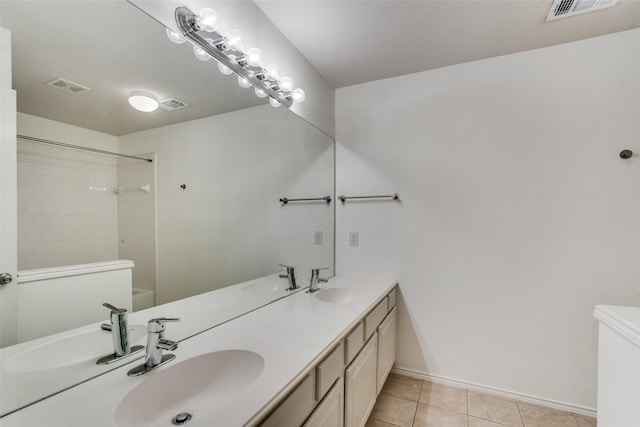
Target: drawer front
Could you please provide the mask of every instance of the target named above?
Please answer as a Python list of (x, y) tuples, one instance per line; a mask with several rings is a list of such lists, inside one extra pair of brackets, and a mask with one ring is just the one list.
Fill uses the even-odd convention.
[(395, 288), (388, 294), (388, 310), (391, 311), (396, 305), (396, 299), (397, 291), (397, 287), (393, 287)]
[(388, 311), (388, 300), (386, 296), (365, 318), (364, 324), (365, 330), (365, 340), (368, 340), (371, 335), (375, 332), (378, 326), (386, 316)]
[(341, 341), (328, 356), (316, 366), (316, 393), (315, 398), (319, 402), (322, 398), (329, 390), (338, 378), (342, 377), (344, 370), (344, 345)]
[(271, 415), (260, 425), (264, 427), (299, 427), (313, 410), (316, 405), (315, 394), (315, 379), (313, 374), (308, 374), (301, 382), (285, 399)]
[(345, 339), (345, 365), (348, 365), (355, 357), (363, 346), (365, 341), (364, 338), (364, 326), (363, 322), (359, 322), (356, 328), (350, 333), (349, 333)]

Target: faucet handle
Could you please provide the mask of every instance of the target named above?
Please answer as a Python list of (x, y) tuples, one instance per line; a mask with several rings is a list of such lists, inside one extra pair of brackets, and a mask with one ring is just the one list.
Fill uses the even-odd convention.
[(108, 303), (103, 303), (103, 306), (111, 310), (113, 314), (122, 314), (127, 312), (127, 310), (123, 308), (118, 308)]
[(291, 271), (295, 268), (293, 266), (289, 266), (284, 264), (279, 264), (279, 266), (284, 267), (288, 271), (292, 270)]
[(313, 268), (312, 271), (312, 275), (319, 275), (320, 270), (329, 270), (329, 267), (326, 267), (322, 268)]
[(181, 318), (168, 318), (162, 317), (164, 318), (155, 318), (148, 321), (148, 332), (160, 332), (164, 331), (165, 327), (164, 323), (169, 322), (179, 322)]

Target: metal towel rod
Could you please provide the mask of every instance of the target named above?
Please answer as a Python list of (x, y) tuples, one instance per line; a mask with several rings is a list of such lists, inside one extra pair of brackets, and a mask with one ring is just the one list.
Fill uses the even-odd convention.
[(312, 198), (300, 198), (292, 199), (284, 197), (284, 198), (279, 199), (280, 203), (286, 204), (290, 202), (314, 201), (325, 201), (328, 205), (332, 200), (330, 196), (324, 196), (326, 197)]
[(399, 200), (399, 194), (397, 193), (392, 193), (394, 194), (387, 195), (383, 195), (361, 196), (348, 196), (342, 195), (338, 196), (339, 200), (344, 203), (346, 200), (351, 199), (367, 199), (390, 198), (393, 200)]

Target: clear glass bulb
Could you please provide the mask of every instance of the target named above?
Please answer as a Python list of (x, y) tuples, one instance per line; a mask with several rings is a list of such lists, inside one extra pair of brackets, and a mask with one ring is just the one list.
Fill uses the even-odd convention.
[[(193, 50), (195, 55), (198, 60), (203, 61), (208, 61), (211, 57), (207, 52), (200, 48), (196, 46), (194, 46)], [(207, 43), (212, 44), (213, 40), (209, 38), (206, 38)]]
[(304, 101), (306, 96), (304, 91), (302, 89), (298, 88), (294, 90), (293, 91), (291, 95), (293, 101), (297, 103), (300, 103)]
[(270, 98), (269, 101), (271, 105), (271, 106), (276, 108), (281, 106), (281, 103), (275, 99), (274, 98)]
[(280, 71), (278, 67), (274, 64), (269, 64), (265, 69), (267, 75), (269, 79), (274, 80), (278, 80), (280, 76)]
[(236, 29), (232, 29), (228, 31), (225, 37), (225, 44), (230, 48), (237, 50), (241, 50), (243, 47), (243, 39), (241, 33)]
[(241, 76), (238, 76), (238, 80), (237, 80), (239, 85), (244, 88), (248, 88), (251, 87), (251, 83), (245, 78)]
[(260, 66), (260, 65), (262, 61), (262, 52), (260, 49), (253, 47), (255, 48), (250, 48), (247, 52), (246, 57), (247, 55), (247, 62), (251, 65), (256, 66)]
[(173, 43), (180, 44), (184, 43), (186, 40), (183, 36), (175, 32), (168, 28), (167, 27), (166, 32), (168, 37)]
[(258, 88), (255, 88), (255, 93), (257, 97), (263, 98), (267, 96), (265, 92), (262, 90)]
[(292, 78), (285, 76), (280, 80), (279, 85), (280, 89), (284, 91), (285, 92), (290, 92), (293, 90), (294, 86), (294, 82)]
[(206, 7), (199, 11), (198, 15), (196, 19), (196, 26), (198, 30), (203, 30), (209, 32), (216, 31), (219, 25), (219, 18), (217, 12), (213, 9)]
[(225, 75), (229, 75), (233, 74), (233, 71), (228, 67), (221, 63), (218, 63), (218, 68), (221, 73)]

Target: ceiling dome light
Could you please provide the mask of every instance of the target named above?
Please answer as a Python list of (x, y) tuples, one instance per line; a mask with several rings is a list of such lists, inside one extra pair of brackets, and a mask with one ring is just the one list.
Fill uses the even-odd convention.
[(143, 112), (151, 112), (156, 110), (159, 105), (157, 99), (152, 95), (146, 92), (140, 91), (135, 91), (130, 93), (128, 101), (131, 106), (137, 110)]
[(280, 89), (284, 91), (285, 92), (290, 92), (293, 90), (294, 86), (294, 82), (292, 78), (285, 76), (280, 80), (279, 85)]
[(225, 44), (230, 48), (237, 50), (241, 50), (243, 47), (243, 39), (241, 34), (239, 30), (235, 29), (230, 29), (232, 30), (228, 31), (225, 37)]
[(213, 9), (206, 7), (201, 9), (196, 19), (196, 26), (199, 30), (203, 30), (207, 32), (213, 32), (217, 30), (219, 25), (219, 18), (217, 12)]
[(302, 89), (298, 88), (294, 90), (293, 91), (291, 95), (294, 102), (299, 103), (303, 102), (306, 96), (304, 91)]
[(180, 44), (186, 42), (186, 39), (181, 35), (175, 32), (168, 28), (167, 27), (166, 32), (168, 37), (173, 43)]

